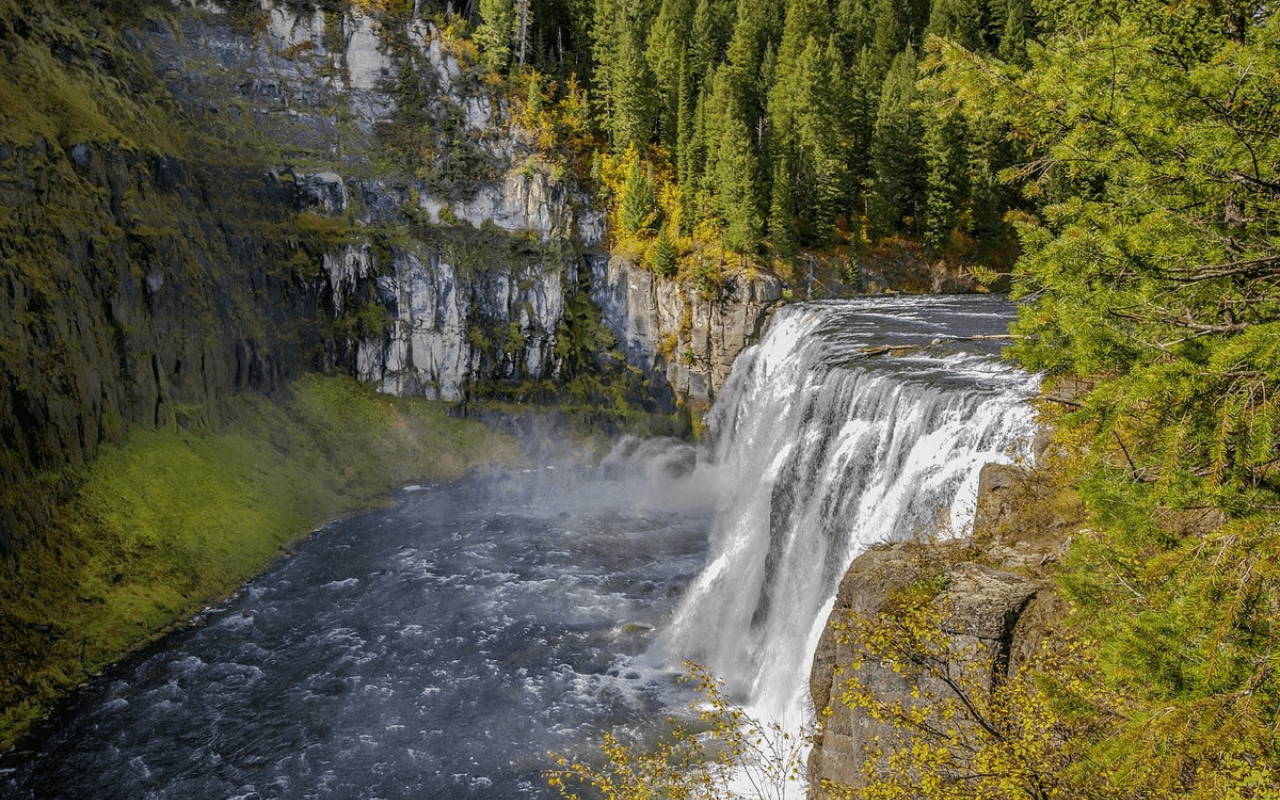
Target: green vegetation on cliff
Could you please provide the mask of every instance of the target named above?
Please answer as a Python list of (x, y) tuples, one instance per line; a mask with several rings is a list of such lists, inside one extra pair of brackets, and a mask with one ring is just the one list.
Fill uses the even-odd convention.
[(475, 422), (450, 418), (441, 404), (378, 395), (348, 379), (305, 377), (291, 386), (288, 399), (278, 403), (247, 391), (236, 396), (219, 431), (199, 433), (177, 427), (133, 431), (121, 447), (106, 447), (91, 465), (44, 478), (45, 484), (68, 483), (76, 487), (54, 512), (39, 543), (30, 545), (0, 586), (0, 650), (5, 668), (0, 674), (0, 747), (7, 747), (58, 693), (229, 593), (309, 531), (346, 511), (384, 501), (390, 488), (412, 481), (455, 477), (476, 466), (517, 464), (522, 457), (513, 440)]
[[(1065, 478), (1077, 488), (1090, 515), (1056, 576), (1073, 610), (1059, 634), (1074, 641), (1068, 662), (1047, 663), (1027, 679), (1040, 690), (1019, 700), (1006, 696), (1004, 712), (1022, 714), (1044, 730), (1041, 738), (1010, 754), (1029, 766), (1053, 764), (1053, 781), (1037, 782), (1032, 768), (1004, 786), (972, 780), (911, 783), (929, 767), (903, 750), (898, 776), (875, 797), (1275, 797), (1280, 787), (1280, 442), (1280, 26), (1268, 2), (1131, 2), (1041, 0), (1042, 43), (1017, 59), (992, 56), (955, 39), (928, 41), (925, 91), (946, 92), (970, 121), (1000, 126), (1026, 155), (1003, 176), (1023, 191), (1027, 205), (1017, 221), (1023, 249), (1013, 280), (1022, 303), (1014, 355), (1061, 388), (1076, 386), (1058, 420), (1059, 445), (1073, 454)], [(1017, 746), (1010, 731), (992, 729), (992, 742)], [(950, 747), (943, 736), (919, 747)]]

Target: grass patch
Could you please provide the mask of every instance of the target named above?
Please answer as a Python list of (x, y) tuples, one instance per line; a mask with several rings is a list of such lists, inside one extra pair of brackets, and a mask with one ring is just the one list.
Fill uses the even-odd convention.
[(59, 506), (42, 542), (27, 549), (0, 588), (0, 746), (6, 750), (61, 692), (234, 590), (307, 532), (344, 512), (382, 502), (391, 487), (408, 481), (454, 477), (480, 465), (511, 465), (521, 460), (516, 442), (473, 421), (450, 418), (441, 404), (378, 395), (351, 380), (308, 376), (293, 385), (291, 398), (278, 404), (252, 394), (233, 400), (226, 425), (217, 433), (200, 435), (180, 428), (133, 432), (122, 447), (107, 447), (77, 478), (81, 486), (70, 501)]

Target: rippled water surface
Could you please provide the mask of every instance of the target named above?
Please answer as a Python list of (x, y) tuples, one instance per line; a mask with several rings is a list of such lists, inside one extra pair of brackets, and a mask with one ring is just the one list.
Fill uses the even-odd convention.
[(548, 749), (573, 750), (595, 740), (604, 725), (639, 719), (681, 699), (669, 675), (639, 658), (656, 626), (701, 564), (710, 517), (693, 481), (670, 482), (667, 466), (692, 462), (689, 446), (663, 443), (658, 457), (594, 470), (567, 468), (485, 476), (406, 491), (396, 508), (335, 523), (306, 540), (291, 558), (180, 633), (100, 679), (46, 725), (39, 754), (8, 758), (0, 784), (6, 798), (410, 798), (547, 796), (542, 779)]

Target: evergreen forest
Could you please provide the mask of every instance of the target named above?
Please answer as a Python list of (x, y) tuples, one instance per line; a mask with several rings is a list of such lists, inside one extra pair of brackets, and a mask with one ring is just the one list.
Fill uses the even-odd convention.
[(818, 0), (748, 3), (731, 0), (662, 0), (541, 3), (484, 0), (477, 5), (473, 38), (487, 64), (509, 75), (538, 113), (547, 97), (574, 95), (593, 139), (590, 154), (578, 153), (580, 172), (588, 171), (614, 202), (615, 244), (663, 272), (684, 271), (701, 280), (725, 264), (764, 262), (788, 275), (798, 258), (820, 262), (847, 279), (851, 262), (887, 241), (906, 240), (922, 248), (926, 258), (974, 264), (990, 280), (1007, 271), (1016, 253), (1016, 239), (1006, 214), (1026, 205), (1019, 192), (999, 175), (1023, 160), (1023, 147), (990, 115), (964, 116), (946, 89), (919, 82), (933, 66), (925, 46), (932, 36), (954, 42), (974, 53), (1015, 65), (1027, 63), (1027, 50), (1055, 13), (1026, 0), (910, 0)]

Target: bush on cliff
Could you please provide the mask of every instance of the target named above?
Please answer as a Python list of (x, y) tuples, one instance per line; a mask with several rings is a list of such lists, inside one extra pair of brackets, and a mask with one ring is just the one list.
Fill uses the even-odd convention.
[(1015, 353), (1027, 366), (1057, 376), (1084, 377), (1094, 386), (1059, 423), (1082, 453), (1073, 473), (1093, 519), (1077, 538), (1060, 577), (1081, 629), (1098, 642), (1089, 660), (1111, 689), (1133, 699), (1090, 751), (1114, 774), (1113, 793), (1126, 796), (1273, 796), (1280, 781), (1280, 627), (1280, 437), (1280, 135), (1280, 25), (1265, 2), (1190, 3), (1045, 1), (1039, 4), (1051, 33), (1017, 64), (982, 56), (951, 42), (931, 41), (932, 85), (946, 88), (975, 118), (998, 119), (1029, 156), (1004, 176), (1022, 187), (1035, 212), (1018, 219), (1024, 251), (1014, 278), (1022, 302)]

